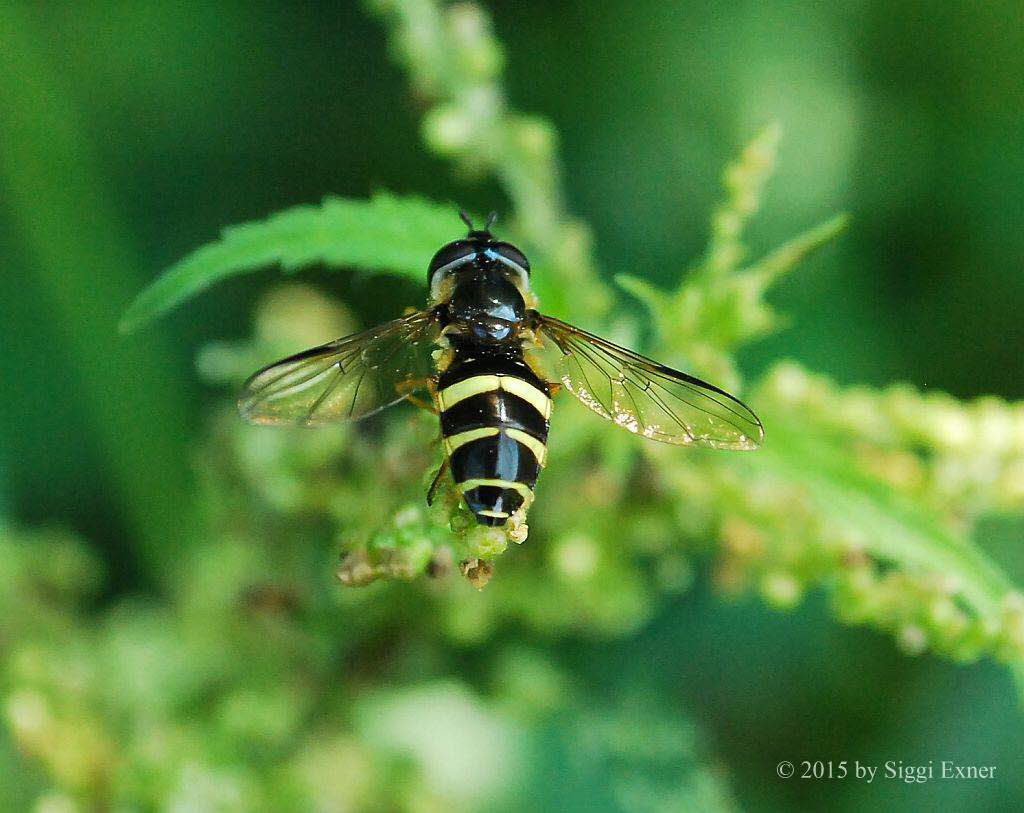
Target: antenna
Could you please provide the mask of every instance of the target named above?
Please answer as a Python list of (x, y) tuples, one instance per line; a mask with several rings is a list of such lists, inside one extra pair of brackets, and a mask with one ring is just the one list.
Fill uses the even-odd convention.
[(491, 226), (495, 223), (498, 217), (497, 211), (492, 210), (489, 214), (486, 223), (484, 231), (490, 231)]
[(474, 226), (468, 214), (464, 210), (460, 209), (459, 214), (460, 219), (466, 224), (470, 232), (474, 231)]

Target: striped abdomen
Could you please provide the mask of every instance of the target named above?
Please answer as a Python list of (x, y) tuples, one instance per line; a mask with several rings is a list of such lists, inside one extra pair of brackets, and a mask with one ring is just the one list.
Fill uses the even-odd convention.
[(443, 438), (453, 477), (469, 508), (482, 525), (500, 526), (520, 508), (529, 506), (540, 468), (544, 465), (551, 404), (548, 387), (526, 364), (519, 347), (495, 349), (462, 346), (456, 349), (455, 357), (438, 381), (438, 397)]

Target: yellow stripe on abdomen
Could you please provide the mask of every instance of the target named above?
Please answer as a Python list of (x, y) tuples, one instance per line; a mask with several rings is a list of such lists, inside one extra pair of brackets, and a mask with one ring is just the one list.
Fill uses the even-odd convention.
[(549, 418), (551, 411), (551, 401), (547, 394), (525, 380), (513, 376), (499, 375), (477, 375), (455, 383), (437, 393), (441, 412), (449, 409), (456, 404), (475, 395), (502, 390), (517, 396), (531, 404), (545, 419)]
[(503, 489), (514, 490), (520, 493), (524, 499), (524, 503), (528, 505), (532, 500), (534, 495), (532, 489), (528, 486), (519, 482), (494, 478), (477, 478), (463, 481), (457, 484), (460, 491), (464, 493), (473, 489), (483, 486), (491, 486)]
[(487, 437), (491, 437), (499, 435), (501, 430), (496, 427), (481, 427), (483, 428), (473, 429), (456, 434), (444, 437), (444, 443), (447, 453), (450, 455), (461, 446), (478, 439)]
[(540, 466), (545, 466), (546, 462), (547, 447), (545, 443), (539, 440), (533, 436), (521, 430), (512, 428), (507, 428), (503, 430), (506, 435), (522, 444), (531, 450)]
[(525, 380), (510, 376), (500, 376), (501, 389), (517, 396), (528, 402), (535, 407), (545, 419), (549, 419), (551, 412), (551, 400), (547, 394)]
[(496, 375), (481, 375), (471, 377), (455, 383), (442, 390), (437, 394), (442, 412), (447, 410), (459, 402), (475, 395), (491, 392), (500, 389), (500, 377)]

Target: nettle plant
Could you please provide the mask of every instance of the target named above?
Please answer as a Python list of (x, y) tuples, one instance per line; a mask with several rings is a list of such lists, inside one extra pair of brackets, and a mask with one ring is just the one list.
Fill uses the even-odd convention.
[[(1024, 504), (1024, 406), (986, 397), (969, 403), (900, 383), (886, 389), (843, 388), (791, 361), (780, 361), (759, 382), (744, 388), (733, 357), (738, 348), (774, 330), (779, 320), (764, 296), (773, 283), (843, 228), (844, 218), (835, 217), (753, 260), (742, 237), (772, 170), (780, 132), (769, 126), (725, 170), (725, 197), (712, 216), (708, 250), (666, 291), (627, 275), (614, 280), (648, 309), (654, 330), (653, 356), (740, 393), (761, 415), (768, 435), (764, 448), (746, 455), (682, 449), (639, 440), (594, 418), (570, 398), (560, 399), (553, 419), (549, 461), (531, 510), (529, 539), (483, 593), (416, 583), (437, 599), (448, 626), (473, 639), (510, 614), (548, 632), (583, 627), (614, 633), (634, 629), (648, 617), (660, 594), (688, 587), (692, 557), (712, 551), (716, 584), (727, 593), (756, 589), (774, 607), (792, 607), (810, 588), (824, 588), (839, 619), (889, 630), (908, 653), (931, 650), (965, 661), (991, 654), (1024, 673), (1024, 597), (971, 537), (979, 517)], [(226, 407), (203, 458), (213, 520), (229, 535), (262, 541), (267, 563), (308, 546), (311, 536), (344, 553), (338, 576), (346, 585), (441, 574), (458, 562), (472, 583), (482, 587), (510, 543), (506, 534), (477, 527), (455, 495), (428, 508), (423, 496), (441, 458), (435, 418), (402, 406), (365, 426), (340, 425), (336, 430), (269, 430), (246, 426)], [(525, 247), (533, 265), (535, 288), (546, 312), (637, 346), (636, 324), (607, 322), (618, 293), (596, 272), (590, 229), (566, 212), (559, 190), (554, 131), (547, 121), (510, 110), (500, 82), (502, 52), (478, 6), (377, 1), (373, 7), (389, 24), (395, 53), (427, 107), (422, 123), (426, 146), (464, 170), (498, 179), (510, 202), (500, 236)], [(315, 264), (347, 273), (390, 275), (424, 283), (426, 263), (437, 248), (457, 235), (456, 205), (379, 191), (368, 200), (331, 198), (226, 229), (219, 239), (181, 260), (141, 295), (125, 316), (124, 329), (134, 329), (221, 279), (273, 264), (290, 273)], [(235, 385), (251, 370), (282, 355), (359, 328), (344, 306), (297, 282), (268, 295), (257, 312), (255, 336), (247, 344), (210, 346), (200, 357), (200, 370), (211, 381)], [(419, 302), (394, 302), (394, 316)]]

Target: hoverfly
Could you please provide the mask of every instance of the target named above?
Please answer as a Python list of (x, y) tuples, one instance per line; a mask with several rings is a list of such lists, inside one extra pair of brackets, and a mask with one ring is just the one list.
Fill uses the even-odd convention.
[(439, 415), (445, 458), (427, 498), (429, 503), (447, 468), (469, 510), (481, 525), (496, 526), (521, 522), (533, 499), (538, 474), (545, 465), (553, 393), (562, 386), (598, 415), (633, 433), (665, 443), (742, 450), (755, 448), (763, 441), (763, 427), (757, 416), (741, 401), (713, 385), (667, 367), (557, 319), (540, 314), (530, 287), (530, 264), (519, 248), (491, 236), (492, 215), (483, 230), (476, 230), (466, 213), (459, 213), (470, 230), (466, 236), (438, 249), (428, 266), (429, 306), (371, 329), (305, 351), (265, 367), (248, 379), (238, 405), (242, 416), (253, 423), (319, 425), (361, 419), (407, 398), (429, 407)]

